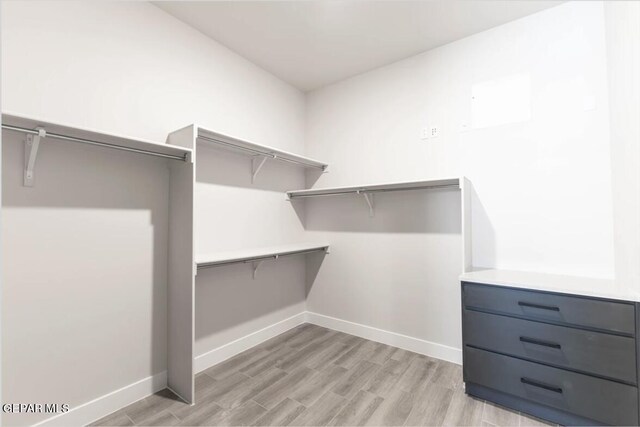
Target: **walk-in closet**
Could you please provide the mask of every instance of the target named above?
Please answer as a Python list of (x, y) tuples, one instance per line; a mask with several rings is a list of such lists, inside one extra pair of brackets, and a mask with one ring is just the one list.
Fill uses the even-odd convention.
[(640, 1), (366, 1), (344, 0), (278, 1), (160, 1), (0, 0), (1, 163), (0, 270), (0, 426), (437, 426), (640, 425)]

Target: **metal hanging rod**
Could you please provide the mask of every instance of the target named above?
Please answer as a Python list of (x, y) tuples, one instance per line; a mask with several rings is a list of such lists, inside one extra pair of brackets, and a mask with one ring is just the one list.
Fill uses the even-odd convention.
[(250, 153), (254, 155), (263, 156), (277, 160), (315, 168), (325, 170), (327, 166), (325, 165), (319, 165), (299, 160), (288, 158), (268, 151), (264, 151), (231, 143), (223, 140), (201, 135), (198, 135), (197, 139), (200, 139), (229, 147), (235, 149), (243, 151)]
[[(188, 157), (188, 154), (180, 155), (167, 154), (153, 151), (122, 146), (120, 145), (103, 142), (53, 133), (46, 132), (44, 136), (48, 138), (51, 138), (63, 141), (88, 144), (97, 146), (142, 154), (159, 157), (176, 160), (187, 161)], [(10, 125), (2, 124), (3, 129), (34, 135), (40, 135), (39, 129), (37, 130)]]
[(264, 255), (226, 261), (206, 262), (201, 263), (197, 265), (197, 269), (222, 266), (240, 263), (247, 263), (263, 261), (273, 259), (275, 260), (279, 258), (289, 256), (296, 255), (300, 255), (322, 251), (327, 253), (328, 247), (323, 247), (321, 248), (289, 252), (274, 254)]
[(416, 187), (402, 188), (372, 189), (362, 188), (331, 192), (325, 192), (317, 194), (296, 194), (296, 192), (288, 193), (290, 199), (299, 198), (305, 198), (329, 196), (334, 196), (356, 194), (365, 194), (389, 192), (403, 191), (422, 190), (431, 189), (460, 188), (459, 184), (445, 184), (441, 185), (428, 185)]

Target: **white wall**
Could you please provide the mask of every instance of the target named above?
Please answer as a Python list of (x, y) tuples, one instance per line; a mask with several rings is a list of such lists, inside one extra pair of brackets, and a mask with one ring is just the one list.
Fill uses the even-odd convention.
[[(38, 159), (36, 188), (21, 187), (22, 145), (15, 134), (4, 141), (2, 249), (4, 257), (2, 316), (3, 358), (3, 402), (64, 402), (75, 406), (166, 369), (166, 313), (167, 189), (168, 171), (165, 161), (46, 140)], [(169, 132), (195, 122), (208, 128), (292, 151), (303, 151), (305, 95), (153, 6), (142, 2), (2, 1), (2, 111), (90, 129), (163, 142)], [(303, 180), (298, 171), (266, 169), (261, 192), (244, 188), (248, 174), (223, 178), (218, 170), (236, 164), (249, 170), (248, 158), (201, 151), (198, 193), (207, 203), (198, 205), (197, 222), (207, 216), (213, 225), (198, 240), (198, 249), (230, 248), (266, 242), (283, 230), (282, 238), (300, 239), (301, 225), (294, 213), (280, 219), (285, 201), (277, 186)], [(210, 270), (197, 276), (197, 354), (304, 309), (303, 261), (287, 260), (278, 269), (265, 265), (260, 280), (250, 281), (251, 274), (240, 268)], [(47, 415), (5, 417), (6, 424), (29, 424)], [(236, 194), (231, 202), (218, 199), (228, 193)], [(237, 239), (244, 229), (247, 238)]]
[[(28, 189), (22, 186), (23, 136), (6, 132), (3, 136), (2, 245), (4, 267), (2, 278), (3, 297), (2, 306), (3, 375), (2, 382), (4, 402), (42, 402), (80, 404), (166, 369), (166, 320), (168, 171), (166, 161), (49, 141), (41, 148), (36, 169), (36, 186)], [(3, 415), (5, 425), (26, 425), (48, 416), (43, 414)]]
[(640, 59), (640, 3), (636, 2), (610, 1), (605, 3), (605, 10), (607, 43), (611, 132), (611, 149), (616, 260), (616, 279), (620, 286), (640, 293)]
[[(472, 202), (473, 258), (475, 266), (598, 277), (613, 277), (614, 270), (607, 76), (603, 6), (599, 1), (564, 4), (307, 94), (307, 154), (331, 163), (331, 173), (322, 176), (317, 186), (339, 185), (464, 175), (472, 181), (476, 194)], [(443, 194), (378, 196), (378, 203), (387, 203), (383, 211), (370, 221), (361, 201), (316, 201), (307, 205), (307, 219), (314, 231), (331, 241), (333, 255), (325, 263), (307, 301), (309, 310), (460, 349), (459, 302), (459, 230), (448, 226), (449, 217), (459, 215), (459, 201)], [(470, 130), (472, 85), (527, 72), (531, 86), (531, 118), (524, 122)], [(434, 124), (440, 127), (440, 137), (421, 141), (421, 128)]]

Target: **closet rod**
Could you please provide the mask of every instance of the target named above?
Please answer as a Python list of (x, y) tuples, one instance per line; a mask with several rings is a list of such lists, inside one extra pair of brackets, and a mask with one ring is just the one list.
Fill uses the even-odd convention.
[[(53, 133), (46, 132), (46, 136), (45, 137), (57, 139), (63, 141), (81, 143), (109, 148), (142, 154), (159, 157), (177, 160), (186, 161), (188, 154), (178, 155), (166, 154), (148, 150), (132, 148), (109, 143), (102, 142), (81, 138), (74, 137)], [(13, 131), (36, 135), (40, 134), (37, 130), (4, 124), (2, 124), (2, 128)]]
[(428, 185), (416, 187), (404, 188), (373, 189), (362, 188), (345, 191), (339, 191), (316, 194), (289, 194), (289, 198), (293, 199), (298, 198), (306, 198), (328, 196), (347, 195), (352, 194), (377, 193), (401, 191), (406, 191), (430, 189), (436, 189), (453, 188), (460, 189), (459, 184), (445, 184), (443, 185)]
[(260, 256), (245, 258), (238, 260), (224, 261), (208, 263), (204, 263), (197, 265), (197, 269), (213, 267), (222, 266), (239, 263), (246, 263), (258, 261), (262, 261), (272, 259), (277, 259), (281, 257), (296, 255), (300, 255), (322, 251), (327, 252), (327, 247), (321, 248), (308, 250), (296, 251), (279, 254), (274, 254), (270, 255)]
[(324, 170), (326, 169), (326, 166), (316, 165), (305, 162), (287, 158), (285, 157), (279, 156), (269, 152), (254, 149), (231, 143), (217, 139), (205, 136), (199, 135), (198, 138), (215, 143), (237, 149), (252, 153), (256, 155), (266, 156), (278, 160), (288, 162), (301, 165), (308, 167), (312, 167)]

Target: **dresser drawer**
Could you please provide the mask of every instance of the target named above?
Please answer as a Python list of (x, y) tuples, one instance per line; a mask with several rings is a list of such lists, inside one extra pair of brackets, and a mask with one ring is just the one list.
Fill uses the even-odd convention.
[(502, 392), (602, 423), (616, 425), (638, 425), (638, 393), (635, 387), (547, 366), (464, 346), (464, 382), (478, 384)]
[(468, 310), (463, 311), (464, 344), (506, 354), (611, 378), (636, 384), (636, 344), (633, 338), (625, 337), (526, 320), (518, 319)]
[(468, 283), (463, 283), (463, 303), (464, 307), (517, 316), (524, 318), (580, 327), (584, 327), (632, 335), (635, 333), (635, 312), (634, 305), (627, 303), (622, 303), (547, 293)]

